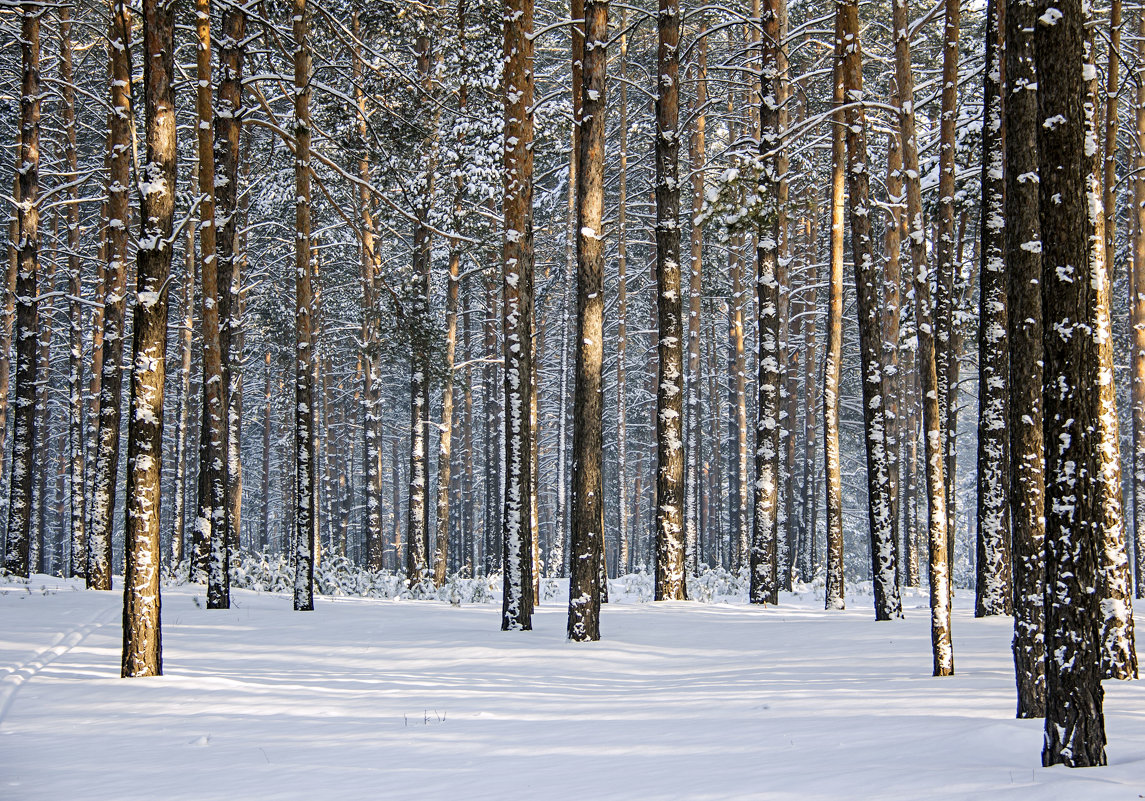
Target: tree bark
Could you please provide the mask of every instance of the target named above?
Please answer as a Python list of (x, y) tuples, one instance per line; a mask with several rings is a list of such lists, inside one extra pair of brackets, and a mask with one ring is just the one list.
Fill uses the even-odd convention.
[(847, 182), (852, 251), (857, 289), (863, 384), (863, 400), (867, 465), (868, 502), (875, 614), (877, 620), (888, 620), (902, 615), (896, 575), (895, 545), (897, 538), (897, 524), (889, 467), (886, 432), (887, 422), (883, 402), (887, 387), (882, 367), (882, 347), (880, 317), (879, 278), (872, 254), (869, 191), (869, 174), (866, 168), (866, 125), (864, 108), (857, 103), (863, 99), (862, 64), (857, 0), (837, 0), (837, 12), (840, 17), (839, 47), (844, 91), (848, 104), (844, 117), (847, 158)]
[(31, 569), (29, 561), (32, 514), (32, 485), (35, 454), (40, 448), (36, 428), (36, 388), (38, 379), (37, 350), (38, 316), (39, 228), (40, 108), (40, 26), (43, 10), (38, 4), (27, 2), (20, 7), (21, 26), (20, 37), (22, 76), (21, 80), (19, 172), (17, 182), (18, 214), (16, 306), (16, 338), (17, 342), (16, 395), (10, 474), (10, 495), (5, 552), (5, 568), (14, 575), (28, 577)]
[(307, 0), (292, 0), (294, 81), (295, 173), (296, 197), (295, 212), (295, 434), (294, 441), (295, 481), (294, 549), (295, 553), (294, 610), (313, 611), (314, 567), (317, 527), (314, 486), (316, 467), (314, 427), (315, 419), (313, 400), (314, 367), (312, 257), (310, 219), (310, 122), (309, 113), (311, 61), (307, 21)]
[(841, 463), (839, 390), (841, 374), (842, 350), (845, 143), (844, 120), (841, 108), (844, 102), (844, 88), (841, 60), (841, 15), (835, 14), (835, 53), (832, 72), (833, 92), (830, 216), (831, 220), (825, 356), (823, 383), (824, 447), (824, 464), (826, 479), (826, 562), (825, 609), (845, 609), (844, 557)]
[(657, 476), (656, 483), (656, 553), (655, 600), (683, 600), (685, 596), (685, 547), (683, 526), (684, 496), (682, 318), (682, 292), (680, 268), (679, 181), (679, 39), (680, 17), (678, 0), (659, 0), (658, 29), (655, 159), (657, 316), (658, 320), (657, 348), (658, 358), (656, 401)]
[(759, 113), (760, 128), (759, 151), (764, 166), (759, 181), (763, 205), (756, 234), (756, 265), (758, 374), (755, 437), (754, 480), (752, 484), (753, 520), (750, 554), (750, 576), (749, 599), (752, 603), (778, 603), (779, 584), (778, 565), (778, 508), (780, 412), (780, 285), (778, 279), (779, 241), (780, 237), (779, 196), (780, 169), (778, 164), (782, 133), (779, 116), (779, 2), (767, 0), (760, 15), (763, 35), (760, 52), (761, 86)]
[(103, 309), (102, 375), (100, 380), (98, 441), (90, 525), (87, 586), (92, 589), (111, 590), (112, 529), (119, 461), (124, 331), (127, 277), (128, 237), (130, 222), (130, 171), (134, 144), (131, 90), (131, 18), (123, 0), (112, 0), (109, 34), (109, 76), (111, 109), (109, 129), (108, 222), (106, 233), (107, 283)]
[(78, 161), (76, 146), (75, 89), (73, 81), (73, 50), (71, 8), (61, 7), (59, 11), (59, 29), (61, 46), (60, 75), (65, 134), (64, 152), (68, 183), (66, 219), (67, 223), (69, 318), (69, 369), (68, 470), (71, 484), (67, 503), (70, 526), (70, 560), (67, 566), (67, 575), (86, 576), (85, 479), (85, 445), (83, 389), (83, 316), (80, 249)]
[[(1136, 594), (1137, 599), (1145, 598), (1145, 82), (1139, 80), (1134, 101), (1135, 143), (1133, 154), (1133, 210), (1131, 214), (1133, 225), (1130, 297), (1132, 328), (1132, 374), (1134, 539)], [(1145, 8), (1139, 8), (1136, 44), (1137, 63), (1145, 63)]]
[(1087, 232), (1087, 168), (1085, 155), (1084, 16), (1080, 0), (1037, 0), (1034, 40), (1037, 67), (1039, 116), (1038, 135), (1041, 238), (1044, 267), (1041, 280), (1043, 311), (1046, 500), (1045, 577), (1046, 716), (1043, 764), (1077, 767), (1106, 764), (1100, 661), (1100, 598), (1088, 588), (1097, 586), (1101, 514), (1097, 455), (1100, 394), (1098, 382), (1099, 344), (1092, 334), (1096, 306)]
[(954, 671), (951, 631), (951, 598), (949, 563), (946, 557), (947, 539), (946, 491), (934, 321), (927, 264), (925, 224), (922, 207), (917, 135), (915, 125), (908, 14), (906, 0), (893, 0), (892, 9), (896, 56), (895, 71), (905, 181), (908, 234), (915, 301), (915, 317), (918, 342), (917, 351), (922, 400), (929, 559), (929, 595), (934, 676), (951, 676)]
[(936, 351), (942, 431), (944, 442), (944, 476), (946, 484), (947, 545), (948, 576), (953, 578), (956, 528), (955, 468), (958, 395), (959, 355), (955, 346), (955, 274), (956, 270), (955, 159), (957, 115), (960, 23), (960, 0), (944, 0), (944, 16), (941, 113), (939, 131), (939, 180), (936, 285), (934, 304), (934, 322), (936, 329)]
[(206, 508), (199, 510), (199, 527), (208, 551), (207, 592), (207, 609), (228, 609), (230, 604), (229, 569), (230, 551), (226, 527), (228, 474), (226, 390), (220, 339), (221, 295), (229, 289), (224, 282), (221, 293), (217, 241), (217, 222), (215, 212), (215, 162), (212, 100), (210, 0), (196, 0), (197, 68), (196, 100), (198, 148), (198, 174), (200, 206), (199, 249), (202, 300), (203, 372), (203, 404), (206, 433), (200, 470), (206, 477)]
[(1004, 256), (1005, 236), (1003, 125), (1000, 90), (1002, 57), (999, 35), (998, 0), (988, 0), (983, 88), (985, 118), (982, 135), (982, 203), (979, 308), (979, 400), (977, 500), (976, 617), (1011, 614), (1009, 495), (1007, 457), (1009, 353), (1007, 335), (1006, 273)]
[(577, 306), (576, 369), (574, 395), (572, 536), (570, 554), (571, 572), (567, 636), (574, 641), (599, 640), (599, 612), (602, 589), (599, 566), (603, 549), (602, 441), (603, 284), (604, 249), (602, 220), (604, 188), (603, 173), (606, 124), (606, 46), (608, 35), (608, 0), (589, 0), (585, 3), (583, 76), (584, 88), (578, 162), (577, 221)]
[[(1119, 426), (1114, 370), (1114, 348), (1111, 319), (1113, 262), (1105, 260), (1113, 248), (1114, 229), (1106, 231), (1107, 214), (1116, 208), (1104, 209), (1101, 160), (1098, 148), (1099, 124), (1097, 117), (1099, 101), (1094, 27), (1087, 29), (1087, 69), (1093, 76), (1086, 79), (1086, 151), (1091, 273), (1094, 281), (1094, 330), (1100, 360), (1097, 375), (1100, 397), (1097, 450), (1097, 478), (1101, 501), (1101, 540), (1097, 549), (1102, 620), (1102, 676), (1109, 678), (1136, 678), (1137, 670), (1132, 612), (1132, 593), (1123, 514)], [(1113, 0), (1110, 62), (1116, 63), (1120, 42), (1120, 3)], [(1107, 162), (1107, 192), (1110, 205), (1114, 207), (1112, 181), (1115, 163)], [(1106, 73), (1115, 92), (1106, 100), (1116, 117), (1116, 74)]]
[(125, 493), (125, 550), (122, 677), (162, 675), (160, 611), (160, 521), (164, 383), (166, 374), (168, 298), (175, 202), (177, 147), (174, 83), (174, 55), (175, 5), (154, 0), (144, 0), (144, 75), (146, 138), (146, 161), (139, 176), (141, 232), (137, 257), (137, 303), (133, 323), (133, 358), (128, 425), (127, 478)]
[(504, 179), (503, 300), (503, 342), (505, 409), (505, 487), (503, 525), (503, 585), (502, 630), (530, 630), (533, 607), (532, 513), (533, 493), (531, 402), (532, 397), (533, 295), (533, 114), (533, 0), (508, 0), (504, 44), (504, 82), (505, 144), (503, 154)]

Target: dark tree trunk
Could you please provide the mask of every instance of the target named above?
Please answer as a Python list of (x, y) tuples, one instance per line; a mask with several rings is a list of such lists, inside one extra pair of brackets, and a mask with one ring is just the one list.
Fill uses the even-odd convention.
[(976, 593), (975, 616), (1011, 614), (1009, 495), (1007, 464), (1008, 442), (1008, 362), (1006, 268), (1004, 257), (1005, 235), (1003, 128), (1000, 85), (1002, 56), (998, 28), (998, 0), (987, 0), (986, 53), (983, 87), (985, 121), (982, 136), (982, 206), (980, 268), (979, 392)]
[(38, 318), (39, 227), (40, 107), (40, 26), (43, 10), (37, 3), (22, 4), (20, 43), (22, 67), (20, 114), (20, 142), (19, 161), (22, 166), (17, 181), (18, 214), (16, 305), (17, 364), (15, 393), (16, 397), (11, 460), (9, 515), (7, 523), (5, 569), (18, 576), (28, 577), (31, 567), (29, 563), (32, 513), (32, 487), (35, 452), (40, 449), (36, 429), (36, 410)]
[(131, 17), (123, 0), (112, 0), (109, 33), (109, 77), (111, 108), (109, 128), (108, 221), (106, 233), (107, 272), (103, 311), (102, 372), (100, 383), (97, 449), (90, 527), (87, 586), (93, 589), (111, 590), (112, 528), (119, 460), (124, 331), (127, 279), (128, 236), (130, 224), (131, 157), (133, 148), (130, 51), (131, 41)]
[(505, 148), (503, 154), (504, 179), (503, 302), (503, 339), (505, 410), (505, 487), (502, 541), (503, 573), (502, 630), (530, 630), (534, 602), (532, 516), (533, 492), (531, 403), (533, 375), (532, 364), (533, 334), (533, 126), (532, 109), (533, 87), (533, 0), (512, 0), (506, 18), (504, 45), (504, 78)]
[[(873, 261), (869, 194), (869, 174), (866, 168), (866, 131), (865, 112), (862, 106), (849, 104), (844, 116), (847, 157), (847, 182), (852, 252), (857, 290), (863, 385), (863, 401), (867, 463), (868, 502), (875, 614), (878, 621), (902, 616), (896, 574), (895, 545), (897, 538), (897, 525), (887, 446), (885, 409), (886, 381), (882, 366), (882, 345), (878, 270)], [(845, 96), (852, 101), (863, 96), (863, 83), (857, 0), (838, 0), (836, 9), (841, 19), (839, 48)]]
[(1098, 343), (1093, 335), (1095, 304), (1088, 238), (1083, 66), (1085, 17), (1080, 0), (1039, 0), (1035, 11), (1041, 20), (1034, 32), (1040, 123), (1038, 132), (1041, 239), (1043, 252), (1042, 293), (1043, 312), (1046, 500), (1046, 716), (1043, 764), (1077, 767), (1106, 764), (1100, 661), (1100, 597), (1090, 589), (1097, 585), (1101, 515), (1097, 455), (1100, 396), (1098, 384)]
[(1006, 5), (1005, 20), (1006, 220), (1006, 264), (1010, 361), (1009, 388), (1009, 429), (1014, 630), (1013, 649), (1017, 690), (1017, 718), (1037, 718), (1045, 715), (1044, 614), (1044, 554), (1045, 520), (1043, 513), (1045, 490), (1043, 428), (1042, 313), (1041, 292), (1042, 266), (1039, 207), (1038, 172), (1038, 105), (1033, 32), (1037, 17), (1033, 1)]

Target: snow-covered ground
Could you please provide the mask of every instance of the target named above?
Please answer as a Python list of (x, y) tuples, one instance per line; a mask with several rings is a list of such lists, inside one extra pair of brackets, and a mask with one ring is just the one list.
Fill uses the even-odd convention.
[(453, 606), (435, 601), (320, 598), (314, 613), (294, 613), (288, 596), (237, 591), (230, 611), (206, 611), (202, 587), (165, 587), (163, 602), (164, 677), (120, 680), (120, 593), (77, 591), (70, 582), (38, 576), (28, 585), (0, 585), (0, 799), (307, 799), (800, 799), (1071, 799), (1133, 799), (1145, 796), (1145, 690), (1138, 682), (1106, 682), (1109, 768), (1078, 770), (1040, 768), (1041, 721), (1014, 721), (1009, 619), (973, 620), (962, 597), (955, 618), (956, 677), (932, 679), (925, 598), (911, 594), (903, 622), (874, 623), (868, 598), (851, 597), (846, 613), (824, 613), (818, 595), (784, 596), (778, 608), (684, 602), (606, 605), (599, 644), (571, 644), (565, 640), (565, 606), (556, 600), (538, 608), (532, 633), (501, 633), (497, 604)]

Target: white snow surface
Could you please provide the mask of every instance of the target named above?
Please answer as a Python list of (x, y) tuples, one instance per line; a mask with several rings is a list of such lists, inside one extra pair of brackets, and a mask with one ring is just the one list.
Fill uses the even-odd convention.
[(603, 606), (601, 642), (575, 645), (565, 639), (566, 605), (564, 592), (536, 609), (533, 632), (500, 633), (500, 603), (452, 606), (447, 602), (318, 597), (316, 612), (292, 612), (290, 595), (236, 590), (231, 611), (207, 611), (202, 586), (163, 588), (164, 676), (140, 679), (119, 679), (121, 593), (80, 590), (78, 583), (37, 575), (27, 584), (0, 584), (0, 799), (377, 799), (830, 799), (1127, 799), (1145, 792), (1145, 690), (1136, 682), (1105, 682), (1109, 767), (1078, 770), (1040, 767), (1042, 720), (1015, 720), (1009, 618), (972, 619), (970, 593), (960, 591), (953, 620), (956, 676), (933, 679), (925, 595), (910, 589), (904, 597), (906, 620), (876, 623), (869, 596), (848, 595), (848, 611), (823, 612), (820, 586), (783, 596), (778, 607), (753, 607), (744, 603), (632, 602), (634, 580), (613, 582), (613, 603)]

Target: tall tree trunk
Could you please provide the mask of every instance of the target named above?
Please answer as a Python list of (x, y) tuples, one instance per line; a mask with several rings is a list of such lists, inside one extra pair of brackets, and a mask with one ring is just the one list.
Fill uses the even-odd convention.
[[(175, 485), (172, 534), (170, 556), (172, 569), (178, 568), (185, 556), (185, 513), (187, 490), (187, 453), (192, 357), (194, 289), (196, 268), (196, 257), (194, 228), (188, 224), (187, 231), (181, 301), (182, 320), (180, 326), (180, 365), (178, 395), (176, 412)], [(192, 175), (192, 194), (197, 194), (197, 180)]]
[[(358, 163), (357, 203), (361, 224), (362, 337), (363, 345), (364, 457), (366, 465), (365, 563), (368, 570), (377, 571), (383, 567), (384, 541), (381, 510), (383, 497), (381, 400), (380, 396), (381, 374), (381, 361), (377, 288), (379, 264), (376, 248), (373, 197), (370, 191), (371, 165), (366, 145), (369, 135), (366, 113), (366, 97), (361, 84), (362, 59), (359, 47), (352, 49), (352, 72), (355, 88), (357, 130), (363, 154)], [(360, 33), (359, 13), (355, 10), (352, 15), (352, 33), (357, 38)]]
[(689, 300), (687, 343), (687, 434), (685, 490), (685, 538), (688, 555), (688, 570), (695, 575), (702, 557), (703, 544), (710, 533), (701, 522), (702, 515), (700, 470), (702, 457), (703, 429), (700, 407), (702, 394), (701, 355), (701, 319), (703, 292), (703, 227), (695, 221), (702, 210), (704, 197), (706, 146), (707, 66), (707, 40), (705, 19), (701, 14), (698, 33), (698, 54), (693, 73), (696, 90), (689, 108), (694, 119), (689, 145), (689, 159), (691, 170), (691, 202)]
[(20, 146), (17, 191), (18, 235), (16, 239), (18, 254), (16, 338), (17, 342), (16, 397), (11, 462), (9, 517), (7, 523), (5, 569), (18, 576), (28, 577), (32, 511), (32, 484), (35, 453), (43, 447), (37, 440), (36, 424), (37, 346), (38, 319), (39, 225), (40, 107), (40, 26), (43, 7), (27, 1), (20, 8), (21, 25), (20, 40), (21, 55)]
[(1038, 14), (1031, 0), (1006, 5), (1005, 26), (1006, 214), (1006, 267), (1009, 314), (1008, 331), (1010, 351), (1009, 398), (1010, 468), (1014, 627), (1013, 650), (1017, 691), (1017, 718), (1037, 718), (1045, 715), (1044, 622), (1044, 518), (1045, 476), (1044, 472), (1042, 348), (1043, 344), (1041, 289), (1042, 267), (1038, 187), (1038, 142), (1037, 135), (1038, 105), (1033, 32)]
[[(1101, 499), (1101, 539), (1097, 550), (1099, 573), (1098, 591), (1102, 601), (1102, 676), (1112, 678), (1136, 678), (1137, 671), (1132, 612), (1132, 593), (1123, 514), (1119, 426), (1114, 370), (1113, 340), (1111, 314), (1113, 262), (1105, 259), (1112, 252), (1116, 229), (1106, 230), (1107, 213), (1116, 208), (1104, 209), (1100, 152), (1098, 148), (1099, 124), (1097, 117), (1100, 91), (1098, 86), (1094, 27), (1087, 30), (1087, 70), (1085, 110), (1086, 116), (1086, 147), (1091, 271), (1094, 283), (1094, 330), (1100, 360), (1097, 373), (1100, 396), (1097, 450), (1098, 485)], [(1113, 0), (1109, 61), (1116, 64), (1120, 41), (1120, 3)], [(1113, 90), (1107, 101), (1115, 118), (1117, 109), (1116, 74), (1106, 73)], [(1108, 182), (1114, 177), (1115, 162), (1107, 162)], [(1114, 208), (1113, 185), (1106, 187), (1110, 206)], [(1117, 133), (1113, 130), (1114, 151)]]
[(160, 517), (164, 382), (166, 373), (168, 292), (173, 247), (172, 236), (175, 205), (177, 146), (174, 85), (174, 57), (175, 5), (154, 0), (144, 0), (144, 75), (146, 138), (146, 160), (140, 176), (140, 234), (137, 259), (137, 306), (134, 314), (125, 501), (125, 552), (122, 673), (124, 677), (162, 675), (162, 659), (160, 616)]
[(858, 299), (860, 341), (862, 366), (869, 519), (876, 619), (884, 620), (902, 616), (896, 576), (895, 544), (897, 540), (897, 524), (893, 491), (890, 481), (884, 402), (887, 386), (882, 367), (882, 352), (878, 271), (873, 261), (870, 224), (869, 175), (866, 169), (866, 131), (865, 110), (856, 102), (863, 97), (862, 64), (857, 0), (838, 0), (837, 11), (840, 17), (840, 61), (845, 95), (849, 102), (844, 116), (847, 157), (847, 182), (852, 251)]
[(892, 24), (895, 31), (895, 78), (898, 95), (895, 100), (899, 113), (900, 139), (902, 143), (907, 210), (907, 222), (915, 305), (915, 318), (918, 341), (917, 354), (922, 402), (929, 559), (929, 593), (934, 676), (951, 676), (954, 670), (951, 631), (951, 599), (949, 563), (946, 557), (947, 539), (946, 491), (934, 321), (931, 298), (921, 193), (917, 136), (915, 124), (907, 0), (895, 0), (892, 4)]
[(658, 321), (657, 347), (658, 355), (656, 406), (657, 477), (656, 484), (656, 555), (655, 600), (683, 600), (685, 596), (685, 547), (683, 526), (684, 496), (682, 318), (679, 209), (680, 191), (678, 174), (679, 142), (679, 38), (680, 18), (678, 0), (659, 0), (657, 74), (655, 158), (657, 315)]
[(215, 166), (211, 71), (210, 0), (196, 0), (197, 68), (196, 108), (198, 120), (198, 176), (200, 199), (199, 255), (202, 280), (203, 390), (204, 419), (207, 429), (200, 468), (206, 477), (206, 508), (200, 511), (200, 527), (208, 549), (207, 604), (208, 609), (228, 609), (230, 604), (229, 569), (230, 551), (226, 528), (227, 506), (227, 414), (220, 335), (221, 295), (229, 291), (225, 282), (220, 290), (217, 226), (215, 211)]
[(1041, 20), (1034, 32), (1040, 120), (1038, 133), (1041, 240), (1044, 266), (1041, 283), (1044, 320), (1044, 367), (1046, 515), (1046, 714), (1043, 765), (1089, 766), (1106, 764), (1100, 661), (1100, 597), (1090, 590), (1098, 581), (1102, 512), (1098, 470), (1100, 392), (1098, 382), (1099, 347), (1096, 337), (1084, 334), (1095, 326), (1095, 291), (1087, 239), (1087, 171), (1083, 73), (1085, 16), (1079, 0), (1039, 0), (1035, 12)]
[(756, 290), (758, 295), (757, 318), (758, 373), (755, 436), (754, 480), (752, 484), (753, 522), (750, 555), (750, 577), (749, 600), (754, 603), (777, 603), (779, 590), (778, 564), (778, 519), (780, 376), (780, 287), (777, 274), (780, 236), (778, 150), (781, 145), (778, 88), (779, 13), (777, 0), (766, 0), (761, 19), (763, 38), (760, 52), (761, 90), (759, 110), (760, 126), (759, 153), (764, 165), (760, 183), (763, 206), (756, 234), (757, 247)]
[(626, 572), (630, 569), (632, 551), (627, 466), (628, 450), (626, 362), (628, 337), (627, 326), (628, 309), (627, 288), (627, 188), (628, 166), (627, 37), (627, 8), (621, 13), (620, 60), (621, 83), (619, 88), (620, 96), (619, 123), (620, 151), (617, 221), (618, 306), (617, 361), (617, 446), (618, 530), (621, 552), (619, 558), (621, 569)]
[(262, 503), (262, 523), (259, 542), (259, 551), (264, 553), (268, 550), (270, 542), (270, 510), (271, 452), (272, 396), (271, 355), (269, 349), (265, 355), (263, 432)]
[(314, 486), (316, 471), (313, 392), (315, 359), (313, 334), (314, 312), (312, 281), (313, 270), (310, 222), (310, 123), (309, 112), (311, 65), (307, 21), (307, 0), (292, 0), (294, 55), (294, 99), (296, 212), (295, 219), (295, 434), (294, 441), (295, 483), (294, 546), (296, 570), (294, 585), (294, 610), (309, 611), (314, 609), (314, 560), (317, 528)]
[(939, 134), (939, 181), (936, 286), (934, 316), (940, 409), (944, 442), (944, 476), (946, 484), (947, 544), (948, 575), (953, 578), (956, 528), (955, 468), (958, 395), (959, 354), (955, 346), (955, 274), (957, 270), (955, 231), (955, 155), (957, 114), (960, 22), (960, 0), (944, 0), (944, 18), (941, 111)]
[(504, 80), (505, 146), (503, 154), (504, 178), (503, 302), (506, 484), (503, 523), (503, 589), (502, 630), (530, 630), (533, 607), (532, 512), (533, 494), (531, 402), (533, 395), (532, 349), (533, 345), (533, 116), (533, 0), (511, 0), (507, 5), (504, 45)]
[[(410, 318), (411, 366), (410, 389), (411, 411), (411, 440), (408, 502), (407, 511), (407, 577), (412, 584), (419, 584), (426, 578), (427, 564), (429, 516), (428, 497), (428, 438), (430, 347), (429, 341), (431, 280), (431, 233), (426, 224), (433, 195), (433, 179), (435, 168), (431, 154), (433, 138), (431, 134), (423, 140), (423, 160), (425, 171), (422, 204), (414, 224), (413, 247), (414, 302)], [(419, 84), (427, 96), (433, 93), (429, 35), (421, 34), (417, 41), (416, 59)]]
[(106, 233), (107, 276), (103, 310), (102, 372), (100, 382), (97, 451), (88, 547), (88, 588), (111, 590), (112, 529), (119, 461), (124, 329), (127, 281), (128, 236), (130, 224), (130, 171), (134, 142), (131, 91), (131, 18), (123, 0), (112, 0), (109, 33), (109, 79), (111, 108), (109, 129), (108, 218)]
[(608, 0), (587, 0), (584, 15), (583, 101), (578, 160), (577, 223), (577, 306), (576, 369), (574, 405), (573, 458), (578, 469), (574, 470), (570, 560), (571, 572), (567, 635), (574, 641), (599, 640), (599, 610), (602, 590), (599, 566), (603, 548), (602, 445), (603, 279), (604, 250), (603, 233), (604, 157), (606, 126), (606, 84)]
[(824, 376), (823, 374), (824, 459), (826, 494), (826, 562), (825, 609), (845, 609), (844, 559), (839, 394), (842, 360), (842, 337), (844, 245), (845, 137), (843, 112), (844, 92), (841, 58), (842, 31), (840, 14), (836, 13), (835, 26), (835, 53), (832, 72), (833, 94), (831, 169), (829, 271)]
[(976, 592), (975, 617), (1011, 613), (1009, 495), (1007, 457), (1009, 355), (1007, 333), (1007, 296), (1004, 252), (1005, 238), (1003, 123), (1001, 100), (1002, 49), (999, 34), (998, 0), (988, 0), (983, 88), (985, 118), (982, 133), (982, 205), (980, 267), (979, 393)]
[[(1132, 330), (1132, 348), (1133, 472), (1134, 536), (1136, 595), (1138, 599), (1145, 598), (1145, 81), (1138, 81), (1134, 103), (1135, 141), (1133, 152), (1133, 209), (1131, 215), (1133, 226), (1130, 295)], [(1136, 63), (1145, 63), (1145, 7), (1139, 7), (1137, 12), (1138, 24), (1136, 43)]]
[(238, 550), (242, 499), (241, 446), (241, 424), (242, 300), (241, 293), (242, 237), (240, 233), (239, 168), (243, 110), (243, 75), (245, 56), (246, 6), (226, 4), (223, 9), (219, 53), (221, 72), (218, 91), (219, 104), (214, 120), (214, 156), (218, 172), (216, 187), (217, 274), (218, 278), (219, 355), (221, 368), (225, 468), (222, 472), (225, 482), (221, 521), (228, 555)]
[(70, 522), (70, 560), (67, 566), (67, 575), (86, 576), (85, 481), (83, 378), (83, 315), (80, 253), (78, 157), (76, 148), (75, 91), (73, 80), (73, 50), (71, 8), (61, 6), (59, 13), (61, 51), (60, 72), (65, 134), (64, 153), (67, 170), (68, 190), (67, 222), (69, 321), (69, 392), (68, 465), (71, 489), (68, 499), (68, 514)]

